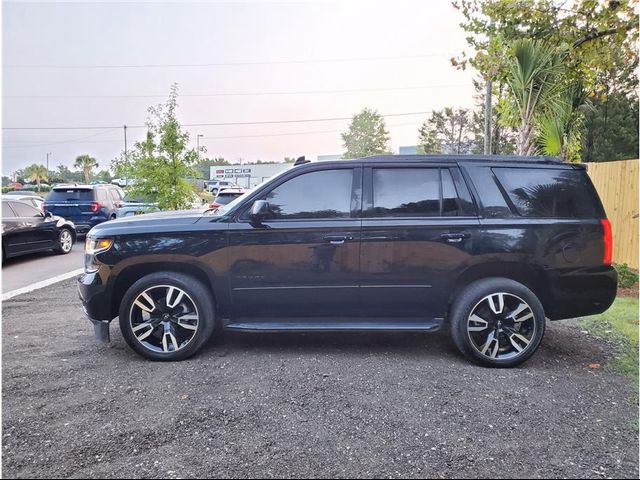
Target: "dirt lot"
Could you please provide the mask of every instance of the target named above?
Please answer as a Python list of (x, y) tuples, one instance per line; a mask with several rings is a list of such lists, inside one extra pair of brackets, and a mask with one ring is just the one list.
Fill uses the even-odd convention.
[[(551, 323), (540, 352), (521, 369), (491, 370), (470, 365), (457, 354), (448, 338), (442, 335), (336, 334), (310, 335), (224, 335), (193, 360), (175, 364), (148, 363), (131, 353), (113, 324), (111, 347), (94, 343), (91, 328), (82, 315), (73, 280), (31, 294), (17, 297), (3, 304), (3, 473), (5, 477), (368, 477), (511, 477), (638, 478), (637, 408), (628, 401), (632, 393), (625, 379), (607, 368), (613, 354), (605, 343), (582, 333), (575, 325)], [(590, 363), (602, 363), (603, 369), (588, 369)]]

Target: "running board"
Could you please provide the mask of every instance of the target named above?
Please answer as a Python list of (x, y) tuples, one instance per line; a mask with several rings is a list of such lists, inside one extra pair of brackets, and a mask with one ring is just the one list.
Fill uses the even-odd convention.
[(270, 320), (266, 319), (258, 321), (238, 321), (226, 324), (224, 328), (233, 331), (258, 332), (328, 332), (351, 331), (369, 331), (373, 332), (380, 331), (417, 332), (432, 332), (440, 329), (442, 321), (434, 320), (427, 321), (422, 319), (416, 320), (380, 319), (364, 321), (353, 320), (345, 321), (327, 321), (309, 320), (305, 321), (295, 320)]

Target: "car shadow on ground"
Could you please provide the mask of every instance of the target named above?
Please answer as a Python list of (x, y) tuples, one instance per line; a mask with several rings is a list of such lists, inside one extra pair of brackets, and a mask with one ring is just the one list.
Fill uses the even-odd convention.
[[(448, 333), (448, 329), (444, 328), (440, 331), (429, 333), (387, 332), (318, 332), (308, 333), (290, 332), (272, 333), (220, 332), (197, 354), (186, 362), (216, 362), (222, 357), (234, 358), (264, 354), (265, 358), (269, 356), (277, 356), (283, 359), (301, 359), (324, 357), (345, 357), (362, 359), (381, 356), (388, 359), (413, 360), (429, 363), (446, 363), (459, 366), (466, 365), (472, 368), (481, 368), (472, 364), (458, 351)], [(587, 368), (590, 363), (610, 361), (616, 354), (616, 347), (582, 332), (573, 320), (570, 325), (548, 321), (544, 340), (535, 355), (521, 366), (515, 368), (555, 369), (561, 364), (563, 369)], [(148, 362), (129, 349), (121, 335), (116, 324), (112, 324), (112, 342), (104, 354), (127, 357), (127, 361)]]

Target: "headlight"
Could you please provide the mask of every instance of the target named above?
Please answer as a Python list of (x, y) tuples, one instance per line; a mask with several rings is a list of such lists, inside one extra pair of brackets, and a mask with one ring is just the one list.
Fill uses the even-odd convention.
[(108, 250), (113, 244), (113, 239), (94, 239), (87, 237), (85, 243), (85, 253), (90, 254), (94, 254)]

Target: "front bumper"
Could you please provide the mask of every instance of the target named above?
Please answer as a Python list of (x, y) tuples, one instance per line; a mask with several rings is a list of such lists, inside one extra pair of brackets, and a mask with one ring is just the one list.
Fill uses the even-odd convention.
[(110, 302), (107, 299), (107, 287), (103, 284), (99, 273), (84, 273), (78, 279), (78, 293), (83, 306), (84, 313), (93, 325), (96, 338), (101, 341), (107, 342), (110, 340), (109, 331), (109, 325), (112, 319)]

